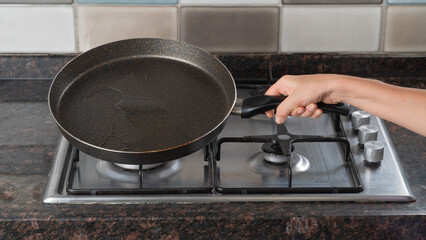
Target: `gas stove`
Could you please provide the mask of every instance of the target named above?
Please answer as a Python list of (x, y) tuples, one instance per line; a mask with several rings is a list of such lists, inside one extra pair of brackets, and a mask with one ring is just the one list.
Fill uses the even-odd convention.
[[(380, 118), (351, 107), (352, 114), (348, 117), (325, 114), (318, 119), (294, 118), (290, 117), (283, 125), (277, 125), (273, 120), (261, 115), (247, 120), (231, 115), (218, 138), (199, 151), (179, 159), (156, 165), (137, 165), (117, 164), (95, 158), (75, 148), (62, 137), (59, 144), (44, 198), (44, 203), (142, 203), (165, 202), (229, 202), (270, 201), (351, 201), (360, 202), (415, 201), (384, 122)], [(268, 86), (249, 83), (242, 84), (237, 82), (238, 98), (264, 94)]]

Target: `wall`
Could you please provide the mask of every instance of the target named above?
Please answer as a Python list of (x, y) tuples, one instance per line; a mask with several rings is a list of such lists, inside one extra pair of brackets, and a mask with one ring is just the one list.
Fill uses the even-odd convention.
[(203, 48), (214, 53), (226, 54), (257, 53), (361, 53), (372, 54), (397, 53), (424, 54), (426, 50), (426, 0), (244, 0), (74, 0), (0, 0), (0, 54), (26, 53), (41, 53), (58, 54), (83, 52), (104, 43), (127, 38), (148, 37), (165, 38), (185, 41)]

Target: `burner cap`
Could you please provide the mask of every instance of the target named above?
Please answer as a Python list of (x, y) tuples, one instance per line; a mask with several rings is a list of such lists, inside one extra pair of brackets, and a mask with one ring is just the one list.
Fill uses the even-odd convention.
[(263, 152), (276, 155), (283, 155), (281, 148), (278, 143), (274, 142), (266, 142), (268, 143), (264, 143), (261, 148)]

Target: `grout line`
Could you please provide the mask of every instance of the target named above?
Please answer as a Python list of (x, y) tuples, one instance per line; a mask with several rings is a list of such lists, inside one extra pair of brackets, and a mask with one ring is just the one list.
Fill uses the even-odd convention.
[(77, 0), (73, 0), (73, 5), (72, 3), (74, 14), (74, 23), (75, 43), (76, 51), (74, 52), (79, 53), (80, 51), (79, 34), (79, 30), (78, 32), (79, 26), (78, 17), (77, 4)]
[(284, 26), (283, 19), (283, 12), (284, 6), (286, 6), (287, 5), (283, 3), (283, 0), (281, 0), (279, 1), (280, 13), (280, 21), (279, 38), (279, 45), (278, 54), (287, 54), (283, 52), (282, 53), (283, 44), (282, 37), (283, 32), (284, 34), (283, 27)]
[(386, 26), (387, 9), (387, 5), (386, 1), (388, 0), (383, 0), (383, 2), (381, 8), (381, 17), (379, 42), (379, 48), (377, 53), (384, 53), (385, 32)]
[(177, 41), (181, 41), (181, 1), (179, 0), (178, 1), (176, 5), (177, 9), (177, 37)]
[(278, 48), (277, 53), (278, 55), (281, 51), (281, 39), (282, 23), (282, 9), (283, 3), (282, 5), (282, 0), (280, 0), (278, 4), (279, 11), (278, 18), (279, 16), (278, 25)]

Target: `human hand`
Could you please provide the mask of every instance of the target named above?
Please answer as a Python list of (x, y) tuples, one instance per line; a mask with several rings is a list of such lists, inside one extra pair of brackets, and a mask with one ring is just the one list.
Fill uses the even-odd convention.
[[(317, 74), (315, 75), (304, 75), (294, 76), (288, 75), (284, 76), (268, 89), (265, 95), (284, 95), (289, 96), (277, 107), (275, 121), (279, 124), (283, 123), (289, 116), (295, 116), (317, 118), (322, 114), (321, 109), (317, 109), (316, 103), (321, 102), (328, 104), (335, 104), (343, 102), (364, 110), (376, 116), (400, 125), (426, 137), (426, 125), (423, 123), (426, 118), (426, 90), (402, 87), (390, 85), (377, 80), (343, 75), (329, 74)], [(273, 117), (273, 111), (265, 112), (269, 118)]]
[[(339, 102), (332, 99), (331, 92), (332, 94), (331, 88), (332, 82), (336, 79), (338, 75), (330, 74), (317, 74), (313, 75), (302, 75), (296, 76), (290, 75), (286, 75), (281, 78), (273, 85), (269, 88), (265, 95), (280, 95), (282, 94), (288, 96), (277, 108), (276, 111), (275, 121), (279, 124), (283, 123), (287, 118), (288, 116), (303, 117), (309, 117), (315, 119), (321, 116), (322, 110), (317, 108), (316, 102), (323, 102), (329, 104), (336, 104)], [(269, 111), (265, 113), (269, 118), (273, 118), (273, 111)]]

